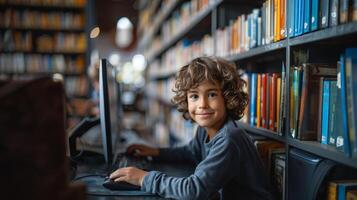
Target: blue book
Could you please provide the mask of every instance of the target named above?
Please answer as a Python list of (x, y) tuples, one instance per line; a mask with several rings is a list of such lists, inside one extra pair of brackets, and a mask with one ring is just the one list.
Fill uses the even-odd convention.
[(337, 81), (331, 81), (330, 84), (330, 97), (329, 104), (330, 102), (329, 113), (329, 119), (328, 117), (329, 125), (328, 129), (329, 135), (329, 139), (328, 143), (333, 146), (337, 145), (336, 144), (336, 136), (337, 138), (336, 129), (336, 124), (335, 126), (336, 120), (335, 122), (336, 108), (337, 90)]
[(251, 87), (250, 96), (251, 94), (250, 103), (250, 124), (251, 126), (255, 126), (256, 108), (256, 100), (257, 82), (257, 75), (256, 73), (252, 73), (251, 76)]
[(319, 19), (318, 15), (319, 9), (319, 0), (311, 0), (311, 31), (314, 31), (318, 29), (318, 23)]
[(299, 23), (299, 13), (300, 9), (299, 7), (300, 3), (299, 5), (300, 0), (294, 0), (294, 8), (293, 6), (294, 12), (294, 36), (297, 36)]
[(303, 33), (307, 33), (310, 32), (311, 15), (311, 0), (304, 0), (304, 16)]
[(328, 144), (328, 140), (329, 136), (328, 131), (328, 126), (329, 106), (329, 102), (330, 96), (329, 98), (330, 92), (330, 80), (324, 80), (323, 83), (323, 91), (322, 110), (321, 135), (321, 143), (324, 144)]
[(337, 188), (338, 195), (337, 193), (338, 197), (337, 200), (345, 200), (348, 198), (346, 198), (347, 196), (346, 195), (347, 191), (354, 189), (357, 189), (357, 180), (346, 180), (346, 182), (338, 183), (338, 190)]
[(295, 3), (295, 0), (290, 0), (292, 1), (287, 1), (288, 6), (288, 10), (287, 14), (288, 18), (288, 35), (289, 37), (293, 37), (294, 35), (294, 24), (295, 20), (294, 15), (295, 17), (294, 11), (295, 11), (294, 7)]
[(347, 119), (347, 111), (346, 88), (346, 81), (345, 62), (345, 56), (342, 54), (341, 53), (340, 60), (340, 78), (341, 90), (340, 88), (341, 96), (341, 105), (342, 129), (344, 145), (343, 152), (344, 150), (345, 155), (349, 157), (351, 155), (350, 151), (349, 138), (349, 133)]
[(298, 36), (302, 34), (303, 22), (303, 18), (302, 13), (303, 9), (302, 5), (304, 5), (301, 3), (305, 1), (303, 0), (296, 0), (295, 7), (295, 13), (294, 11), (295, 16), (294, 31), (295, 31), (294, 36)]

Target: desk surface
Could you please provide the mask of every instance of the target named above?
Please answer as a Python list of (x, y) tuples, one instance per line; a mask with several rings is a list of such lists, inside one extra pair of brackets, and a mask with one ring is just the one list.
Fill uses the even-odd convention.
[[(87, 199), (92, 200), (119, 200), (123, 199), (138, 200), (152, 200), (165, 199), (158, 196), (153, 196), (146, 193), (146, 194), (140, 191), (112, 191), (105, 188), (101, 185), (105, 176), (108, 174), (108, 170), (106, 164), (100, 164), (93, 162), (80, 162), (78, 164), (74, 179), (72, 180), (84, 182), (87, 186)], [(182, 177), (190, 175), (194, 171), (193, 167), (188, 165), (182, 164), (176, 164), (158, 163), (152, 162), (152, 168), (156, 170), (161, 171), (171, 176)]]

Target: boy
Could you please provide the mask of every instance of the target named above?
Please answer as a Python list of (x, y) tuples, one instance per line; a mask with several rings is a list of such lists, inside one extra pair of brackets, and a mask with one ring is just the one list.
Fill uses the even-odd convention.
[(177, 74), (174, 91), (175, 95), (172, 100), (185, 119), (191, 120), (200, 125), (195, 136), (186, 146), (175, 148), (154, 148), (141, 145), (133, 145), (128, 148), (128, 153), (136, 152), (137, 156), (150, 156), (157, 157), (161, 160), (174, 161), (194, 161), (197, 165), (195, 171), (192, 175), (183, 178), (171, 177), (157, 171), (148, 172), (132, 167), (118, 169), (109, 176), (116, 181), (125, 181), (136, 185), (140, 185), (142, 190), (168, 198), (189, 199), (209, 199), (215, 197), (218, 191), (222, 199), (273, 199), (272, 194), (258, 154), (252, 143), (244, 131), (236, 127), (234, 120), (240, 119), (243, 115), (244, 110), (248, 103), (248, 96), (243, 90), (244, 82), (237, 72), (235, 66), (222, 59), (213, 57), (201, 57), (195, 59), (189, 64), (181, 68)]

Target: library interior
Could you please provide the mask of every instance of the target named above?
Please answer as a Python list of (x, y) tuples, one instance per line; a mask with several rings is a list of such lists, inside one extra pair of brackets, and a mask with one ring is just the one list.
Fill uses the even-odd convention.
[(357, 200), (357, 0), (0, 0), (0, 199), (79, 199), (104, 200), (131, 199), (136, 200), (173, 199), (212, 199), (343, 200)]

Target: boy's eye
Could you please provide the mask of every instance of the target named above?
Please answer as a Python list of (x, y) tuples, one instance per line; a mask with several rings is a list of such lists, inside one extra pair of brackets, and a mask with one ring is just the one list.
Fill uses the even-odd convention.
[(208, 92), (208, 97), (212, 98), (217, 96), (219, 95), (215, 92), (210, 92), (209, 94)]
[(196, 94), (190, 94), (189, 97), (189, 99), (193, 101), (198, 99), (198, 95)]

